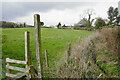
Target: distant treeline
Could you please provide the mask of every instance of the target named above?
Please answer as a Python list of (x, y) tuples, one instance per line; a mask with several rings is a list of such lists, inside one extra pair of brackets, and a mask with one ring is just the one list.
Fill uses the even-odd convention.
[(28, 27), (32, 27), (34, 26), (26, 25), (26, 23), (19, 23), (19, 24), (12, 22), (0, 21), (0, 28), (19, 28)]

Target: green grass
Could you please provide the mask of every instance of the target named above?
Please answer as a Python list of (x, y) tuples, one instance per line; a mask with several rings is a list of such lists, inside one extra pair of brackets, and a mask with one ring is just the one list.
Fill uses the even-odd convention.
[[(42, 35), (41, 33), (42, 41), (42, 54), (43, 64), (45, 63), (44, 56), (44, 51), (47, 50), (48, 50), (48, 55), (50, 67), (52, 67), (53, 69), (55, 61), (59, 61), (61, 57), (62, 57), (64, 53), (67, 48), (67, 42), (68, 44), (71, 40), (72, 43), (74, 43), (78, 40), (79, 36), (81, 40), (87, 36), (93, 33), (95, 33), (90, 31), (76, 30), (64, 30), (60, 29), (46, 28), (42, 28)], [(35, 52), (35, 39), (34, 28), (5, 28), (3, 29), (2, 30), (2, 34), (3, 34), (7, 35), (7, 39), (8, 38), (6, 42), (2, 44), (2, 50), (3, 62), (4, 60), (3, 64), (5, 62), (5, 58), (9, 57), (10, 58), (12, 59), (25, 60), (25, 43), (24, 38), (25, 40), (24, 35), (25, 31), (30, 31), (30, 48), (32, 52), (32, 57), (33, 63), (36, 67)]]

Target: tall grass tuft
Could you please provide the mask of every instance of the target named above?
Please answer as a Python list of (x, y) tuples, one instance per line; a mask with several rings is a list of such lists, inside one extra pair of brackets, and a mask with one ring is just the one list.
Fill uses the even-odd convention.
[(120, 51), (120, 27), (116, 27), (114, 28), (105, 28), (101, 30), (100, 31), (101, 36), (102, 34), (102, 38), (105, 44), (106, 50), (108, 52), (114, 55), (118, 55), (118, 54)]

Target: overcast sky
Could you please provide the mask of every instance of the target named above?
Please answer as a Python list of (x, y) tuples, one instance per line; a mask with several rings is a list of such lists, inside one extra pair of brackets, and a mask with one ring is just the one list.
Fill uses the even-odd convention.
[(102, 17), (104, 19), (108, 17), (107, 15), (107, 11), (110, 6), (117, 7), (118, 7), (118, 1), (120, 0), (103, 0), (99, 1), (91, 0), (68, 0), (70, 1), (64, 0), (65, 1), (61, 0), (29, 0), (3, 0), (2, 3), (2, 20), (6, 21), (21, 22), (27, 22), (25, 23), (33, 25), (34, 21), (33, 15), (36, 14), (34, 13), (40, 14), (41, 18), (40, 18), (45, 24), (46, 25), (56, 25), (60, 22), (61, 22), (63, 26), (63, 24), (69, 25), (73, 25), (79, 21), (80, 19), (80, 14), (83, 14), (85, 9), (92, 8), (95, 10), (95, 14), (91, 17), (93, 18), (98, 17)]

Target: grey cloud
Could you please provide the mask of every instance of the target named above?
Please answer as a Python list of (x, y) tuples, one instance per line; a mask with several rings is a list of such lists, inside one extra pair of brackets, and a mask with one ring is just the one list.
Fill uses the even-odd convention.
[(38, 12), (47, 12), (51, 10), (52, 9), (62, 10), (68, 8), (70, 9), (73, 8), (80, 6), (89, 6), (87, 5), (91, 6), (95, 3), (91, 2), (87, 2), (89, 3), (85, 2), (20, 2), (16, 3), (10, 2), (3, 2), (2, 5), (2, 20), (8, 21), (15, 18), (23, 16), (26, 16), (28, 13), (37, 11)]

